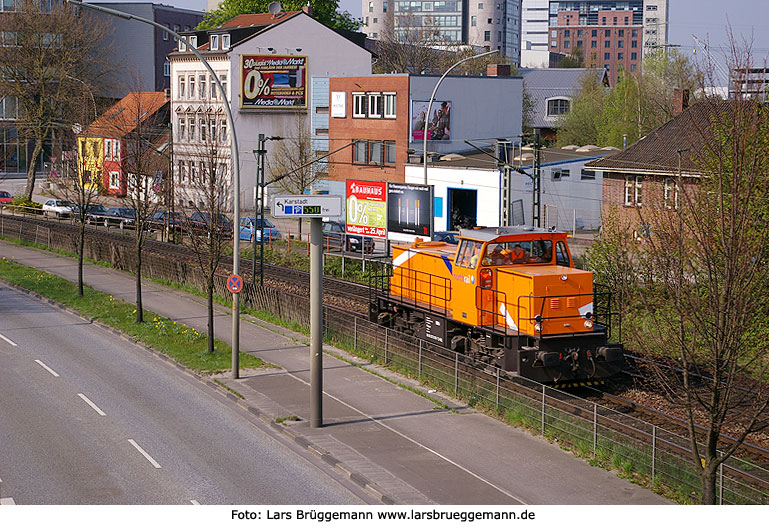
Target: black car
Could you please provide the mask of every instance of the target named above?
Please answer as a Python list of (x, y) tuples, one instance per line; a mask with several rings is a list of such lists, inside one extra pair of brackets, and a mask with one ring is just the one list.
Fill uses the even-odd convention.
[(112, 207), (112, 208), (107, 209), (104, 219), (104, 226), (107, 227), (111, 225), (121, 227), (119, 228), (130, 227), (134, 227), (136, 222), (135, 209), (131, 208)]
[(216, 222), (212, 224), (212, 214), (205, 212), (200, 212), (196, 211), (188, 218), (188, 227), (192, 230), (207, 230), (210, 226), (215, 225), (217, 229), (217, 232), (226, 236), (232, 236), (233, 230), (233, 222), (225, 215), (220, 213), (214, 221)]
[[(95, 224), (103, 223), (104, 221), (107, 210), (103, 205), (97, 204), (87, 204), (85, 208), (86, 216), (86, 223), (97, 223)], [(76, 206), (73, 209), (73, 213), (78, 213), (80, 208)]]
[(325, 250), (344, 250), (354, 252), (360, 252), (363, 244), (365, 247), (365, 253), (372, 254), (374, 250), (374, 242), (373, 238), (350, 234), (346, 234), (346, 229), (343, 223), (336, 221), (327, 221), (322, 224), (323, 236), (323, 246)]
[(455, 231), (439, 231), (433, 233), (433, 241), (441, 241), (452, 244), (459, 244), (459, 232)]
[(180, 231), (186, 228), (188, 220), (183, 213), (179, 212), (158, 211), (149, 219), (149, 224), (153, 229), (160, 230), (164, 229), (168, 225), (170, 229)]

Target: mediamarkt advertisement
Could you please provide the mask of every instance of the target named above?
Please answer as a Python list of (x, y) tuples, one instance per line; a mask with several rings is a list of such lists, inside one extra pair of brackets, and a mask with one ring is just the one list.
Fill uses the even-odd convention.
[(387, 183), (380, 182), (353, 180), (346, 180), (346, 233), (382, 238), (387, 238)]
[(241, 109), (296, 108), (307, 108), (307, 56), (253, 55), (241, 55)]

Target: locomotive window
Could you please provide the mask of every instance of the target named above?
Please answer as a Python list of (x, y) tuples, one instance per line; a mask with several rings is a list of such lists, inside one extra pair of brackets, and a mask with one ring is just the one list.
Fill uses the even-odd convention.
[(481, 251), (482, 243), (480, 242), (468, 240), (461, 240), (455, 263), (459, 266), (473, 268), (477, 266), (477, 261)]
[(488, 245), (482, 261), (482, 265), (496, 265), (550, 263), (552, 260), (552, 242), (549, 240), (532, 240), (530, 241), (496, 242), (492, 242)]
[(564, 243), (559, 241), (556, 247), (556, 263), (557, 265), (569, 267), (570, 263), (569, 256)]

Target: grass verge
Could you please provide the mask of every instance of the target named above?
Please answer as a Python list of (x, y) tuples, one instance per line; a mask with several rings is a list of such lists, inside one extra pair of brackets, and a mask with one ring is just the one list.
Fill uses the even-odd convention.
[[(19, 264), (2, 257), (0, 261), (0, 277), (11, 284), (42, 294), (73, 309), (85, 318), (101, 322), (125, 333), (137, 341), (165, 354), (181, 364), (201, 374), (207, 374), (231, 369), (231, 346), (215, 338), (215, 349), (213, 353), (207, 352), (207, 335), (195, 329), (145, 310), (143, 323), (136, 323), (134, 306), (86, 286), (83, 298), (77, 295), (77, 286), (73, 283), (56, 276)], [(273, 366), (254, 356), (240, 352), (240, 368), (257, 368)]]

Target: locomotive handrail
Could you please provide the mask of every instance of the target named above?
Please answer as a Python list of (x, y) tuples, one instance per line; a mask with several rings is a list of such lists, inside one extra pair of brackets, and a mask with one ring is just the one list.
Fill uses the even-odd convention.
[[(417, 305), (424, 304), (430, 311), (437, 310), (441, 310), (443, 316), (448, 316), (448, 302), (451, 301), (452, 287), (450, 280), (445, 277), (402, 266), (393, 269), (391, 276), (392, 278), (389, 283), (389, 296), (401, 301), (405, 299), (413, 300)], [(397, 287), (401, 294), (397, 295), (393, 295), (393, 288), (395, 284), (393, 280), (397, 277), (399, 280)], [(413, 287), (409, 287), (403, 283), (404, 278), (408, 281), (413, 283)], [(424, 285), (426, 283), (429, 291), (424, 291), (420, 290), (420, 285)], [(426, 301), (418, 299), (419, 294), (428, 298)], [(432, 304), (434, 299), (441, 301), (441, 305)], [(443, 296), (437, 292), (442, 289)], [(409, 294), (414, 295), (409, 298)], [(441, 282), (435, 282), (436, 279)]]

